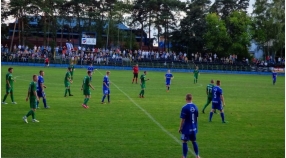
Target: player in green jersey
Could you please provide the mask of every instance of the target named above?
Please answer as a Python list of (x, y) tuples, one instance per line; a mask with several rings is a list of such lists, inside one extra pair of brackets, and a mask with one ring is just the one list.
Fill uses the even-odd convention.
[(11, 67), (9, 68), (8, 69), (8, 73), (6, 75), (6, 80), (5, 78), (6, 82), (6, 93), (3, 100), (2, 99), (2, 104), (9, 104), (5, 102), (5, 101), (9, 94), (10, 94), (12, 102), (12, 104), (18, 104), (14, 101), (13, 90), (13, 84), (15, 80), (14, 79), (12, 74), (13, 72), (13, 68)]
[(29, 85), (28, 93), (26, 99), (26, 101), (30, 100), (30, 106), (31, 110), (23, 117), (24, 122), (28, 123), (27, 118), (28, 117), (31, 115), (32, 115), (32, 122), (39, 122), (39, 121), (35, 119), (35, 113), (37, 105), (37, 103), (39, 100), (38, 96), (37, 95), (37, 85), (38, 77), (37, 75), (33, 75), (33, 80)]
[(198, 66), (195, 67), (197, 68), (193, 71), (194, 77), (194, 84), (197, 83), (199, 73)]
[(71, 78), (73, 81), (73, 76), (75, 69), (72, 61), (69, 67), (71, 68), (70, 75), (71, 73)]
[(139, 95), (140, 98), (144, 98), (144, 94), (146, 86), (145, 84), (145, 80), (146, 81), (150, 79), (145, 79), (146, 77), (147, 72), (145, 71), (144, 70), (144, 74), (142, 74), (140, 78), (141, 80), (141, 85), (140, 83), (141, 87), (141, 91)]
[(85, 95), (85, 97), (84, 101), (82, 105), (84, 108), (90, 108), (87, 106), (87, 102), (88, 102), (91, 95), (90, 89), (91, 87), (94, 91), (94, 87), (91, 85), (91, 81), (92, 71), (88, 71), (87, 73), (88, 75), (84, 77), (82, 86), (81, 90), (83, 90), (83, 95)]
[(211, 103), (212, 99), (212, 89), (214, 86), (214, 81), (213, 78), (207, 86), (206, 89), (207, 98), (207, 102), (204, 106), (202, 112), (203, 114), (204, 112), (204, 111), (209, 104)]
[(68, 92), (69, 92), (69, 96), (74, 96), (71, 94), (70, 87), (70, 83), (71, 85), (73, 81), (72, 81), (71, 77), (71, 73), (70, 73), (72, 69), (71, 67), (68, 67), (68, 71), (66, 73), (64, 81), (65, 86), (66, 90), (65, 88), (65, 93), (64, 97), (66, 97), (67, 93)]

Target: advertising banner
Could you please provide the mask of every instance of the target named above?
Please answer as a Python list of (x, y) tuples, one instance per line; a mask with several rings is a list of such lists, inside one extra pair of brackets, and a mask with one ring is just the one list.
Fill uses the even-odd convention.
[(90, 45), (96, 45), (96, 38), (82, 38), (81, 43), (81, 44)]

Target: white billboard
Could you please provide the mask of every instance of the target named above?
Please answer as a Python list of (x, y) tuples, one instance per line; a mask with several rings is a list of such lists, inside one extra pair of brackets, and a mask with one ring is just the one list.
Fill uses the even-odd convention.
[(82, 38), (81, 43), (81, 44), (92, 45), (96, 45), (96, 38)]

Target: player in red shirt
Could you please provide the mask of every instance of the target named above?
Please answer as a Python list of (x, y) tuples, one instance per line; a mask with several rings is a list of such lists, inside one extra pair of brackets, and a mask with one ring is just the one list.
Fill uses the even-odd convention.
[(136, 85), (137, 83), (137, 82), (139, 70), (138, 64), (136, 64), (133, 68), (133, 72), (134, 76), (132, 81), (132, 85), (134, 83), (134, 79), (136, 79)]
[(45, 60), (45, 66), (49, 66), (49, 59), (48, 56)]

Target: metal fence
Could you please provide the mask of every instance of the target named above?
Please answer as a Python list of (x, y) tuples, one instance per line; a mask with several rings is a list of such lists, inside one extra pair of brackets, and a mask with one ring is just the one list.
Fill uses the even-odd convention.
[[(164, 60), (156, 61), (157, 60), (149, 61), (142, 61), (120, 60), (115, 60), (108, 58), (101, 60), (103, 61), (97, 62), (99, 61), (78, 60), (76, 59), (72, 61), (71, 59), (63, 59), (59, 57), (50, 60), (50, 64), (69, 64), (72, 62), (76, 65), (80, 65), (84, 66), (89, 64), (91, 63), (95, 66), (112, 66), (131, 67), (138, 63), (139, 67), (158, 68), (180, 69), (194, 69), (197, 65), (200, 70), (211, 70), (232, 71), (257, 71), (257, 69), (250, 65), (232, 65), (226, 64), (204, 63), (199, 63), (187, 62), (189, 63), (178, 61), (162, 61)], [(16, 57), (14, 58), (10, 56), (2, 56), (1, 61), (4, 62), (11, 62), (16, 64), (19, 63), (30, 63), (41, 64), (41, 62), (44, 66), (44, 59), (40, 58), (18, 58)]]

